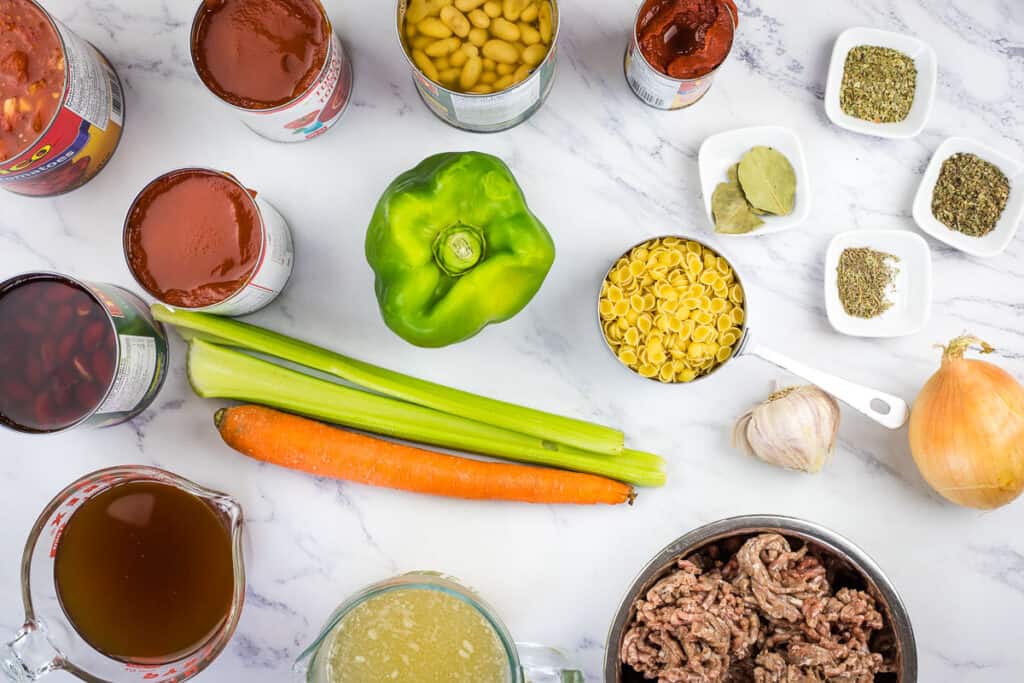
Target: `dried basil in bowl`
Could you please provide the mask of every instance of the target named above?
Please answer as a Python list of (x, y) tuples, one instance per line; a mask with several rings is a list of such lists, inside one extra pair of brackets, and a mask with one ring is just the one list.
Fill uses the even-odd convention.
[(943, 162), (933, 193), (931, 209), (935, 218), (950, 229), (972, 237), (984, 237), (994, 230), (1008, 202), (1010, 189), (1009, 179), (998, 166), (971, 153), (955, 153)]
[(917, 69), (913, 59), (900, 51), (890, 48), (866, 45), (861, 45), (850, 50), (846, 58), (840, 90), (840, 106), (843, 112), (856, 118), (877, 123), (900, 123), (910, 115), (916, 93)]

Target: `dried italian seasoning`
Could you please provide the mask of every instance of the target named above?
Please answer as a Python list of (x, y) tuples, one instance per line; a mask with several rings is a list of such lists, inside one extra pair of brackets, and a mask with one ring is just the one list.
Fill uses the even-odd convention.
[(903, 53), (893, 49), (875, 46), (858, 46), (849, 51), (846, 59), (840, 93), (840, 105), (843, 112), (857, 118), (878, 123), (894, 123), (904, 121), (909, 114), (915, 97), (917, 70), (913, 59)]
[(892, 302), (887, 299), (887, 292), (899, 270), (893, 265), (900, 260), (896, 256), (865, 247), (845, 249), (840, 256), (837, 272), (837, 284), (840, 301), (848, 315), (861, 318), (874, 318), (882, 314), (892, 306)]
[(1007, 204), (1010, 188), (1008, 177), (995, 165), (973, 154), (957, 152), (944, 161), (933, 193), (932, 212), (936, 219), (952, 230), (974, 237), (983, 237), (994, 230)]

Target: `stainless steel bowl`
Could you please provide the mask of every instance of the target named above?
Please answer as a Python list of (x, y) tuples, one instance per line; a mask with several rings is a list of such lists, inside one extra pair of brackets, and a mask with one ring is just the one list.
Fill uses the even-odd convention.
[(877, 680), (889, 680), (901, 683), (917, 683), (917, 654), (915, 638), (909, 616), (895, 588), (876, 563), (861, 549), (840, 535), (822, 526), (796, 518), (774, 515), (756, 515), (728, 518), (695, 529), (670, 544), (645, 566), (624, 597), (608, 635), (604, 671), (605, 683), (640, 683), (643, 679), (622, 665), (619, 660), (622, 638), (634, 615), (634, 602), (674, 568), (675, 561), (682, 556), (689, 556), (710, 545), (729, 539), (739, 539), (765, 532), (776, 532), (790, 539), (798, 539), (816, 549), (822, 554), (837, 559), (854, 580), (877, 601), (886, 623), (884, 634), (891, 642), (898, 673)]

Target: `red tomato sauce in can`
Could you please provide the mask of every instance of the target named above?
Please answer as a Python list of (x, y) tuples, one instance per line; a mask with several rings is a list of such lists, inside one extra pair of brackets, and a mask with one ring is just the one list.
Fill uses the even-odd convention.
[(734, 0), (647, 0), (638, 18), (637, 33), (641, 52), (648, 63), (667, 76), (678, 79), (692, 79), (708, 74), (723, 62), (731, 50), (735, 30), (734, 17), (738, 16)]
[(231, 104), (250, 109), (267, 109), (285, 104), (303, 94), (313, 82), (324, 66), (329, 46), (329, 23), (318, 0), (206, 0), (197, 20), (195, 39), (196, 65), (201, 78), (214, 93)]
[(237, 181), (222, 173), (200, 169), (186, 169), (157, 178), (142, 191), (129, 211), (125, 233), (126, 258), (136, 280), (152, 295), (164, 303), (185, 308), (202, 308), (222, 302), (244, 287), (253, 275), (261, 255), (263, 232), (259, 211), (253, 197)]
[(121, 137), (123, 118), (123, 95), (119, 79), (107, 60), (92, 46), (54, 19), (34, 0), (0, 0), (0, 186), (15, 193), (38, 196), (51, 196), (74, 190), (98, 174), (110, 159)]

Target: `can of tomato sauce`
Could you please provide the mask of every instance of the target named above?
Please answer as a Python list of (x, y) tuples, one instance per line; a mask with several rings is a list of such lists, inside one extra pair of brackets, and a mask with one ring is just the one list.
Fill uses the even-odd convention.
[(689, 107), (701, 99), (711, 87), (715, 73), (731, 52), (738, 23), (738, 13), (734, 0), (645, 0), (639, 9), (633, 26), (632, 37), (625, 54), (625, 76), (633, 92), (645, 103), (657, 109), (674, 110)]
[(294, 253), (290, 230), (282, 217), (263, 197), (248, 189), (229, 173), (202, 168), (183, 168), (160, 176), (147, 185), (134, 200), (124, 223), (123, 244), (127, 264), (138, 284), (157, 300), (172, 307), (230, 316), (252, 313), (270, 303), (285, 287), (292, 271)]
[(560, 19), (557, 0), (399, 0), (397, 14), (398, 37), (421, 99), (434, 114), (450, 125), (472, 132), (497, 132), (511, 128), (525, 121), (539, 109), (549, 94), (554, 80)]
[(208, 89), (221, 101), (231, 107), (249, 128), (267, 139), (283, 142), (303, 141), (321, 135), (338, 122), (350, 102), (353, 83), (352, 65), (319, 0), (203, 0), (195, 16), (191, 33), (191, 57), (196, 72)]
[(153, 402), (166, 376), (168, 357), (167, 337), (163, 326), (151, 317), (147, 304), (134, 294), (116, 285), (86, 282), (58, 273), (37, 271), (19, 275), (0, 283), (0, 425), (21, 432), (37, 434), (60, 432), (82, 425), (105, 427), (134, 418)]
[(53, 196), (76, 189), (97, 175), (111, 158), (121, 138), (124, 110), (124, 100), (120, 81), (112, 66), (98, 50), (51, 16), (35, 0), (0, 0), (0, 187), (19, 194), (37, 196)]

